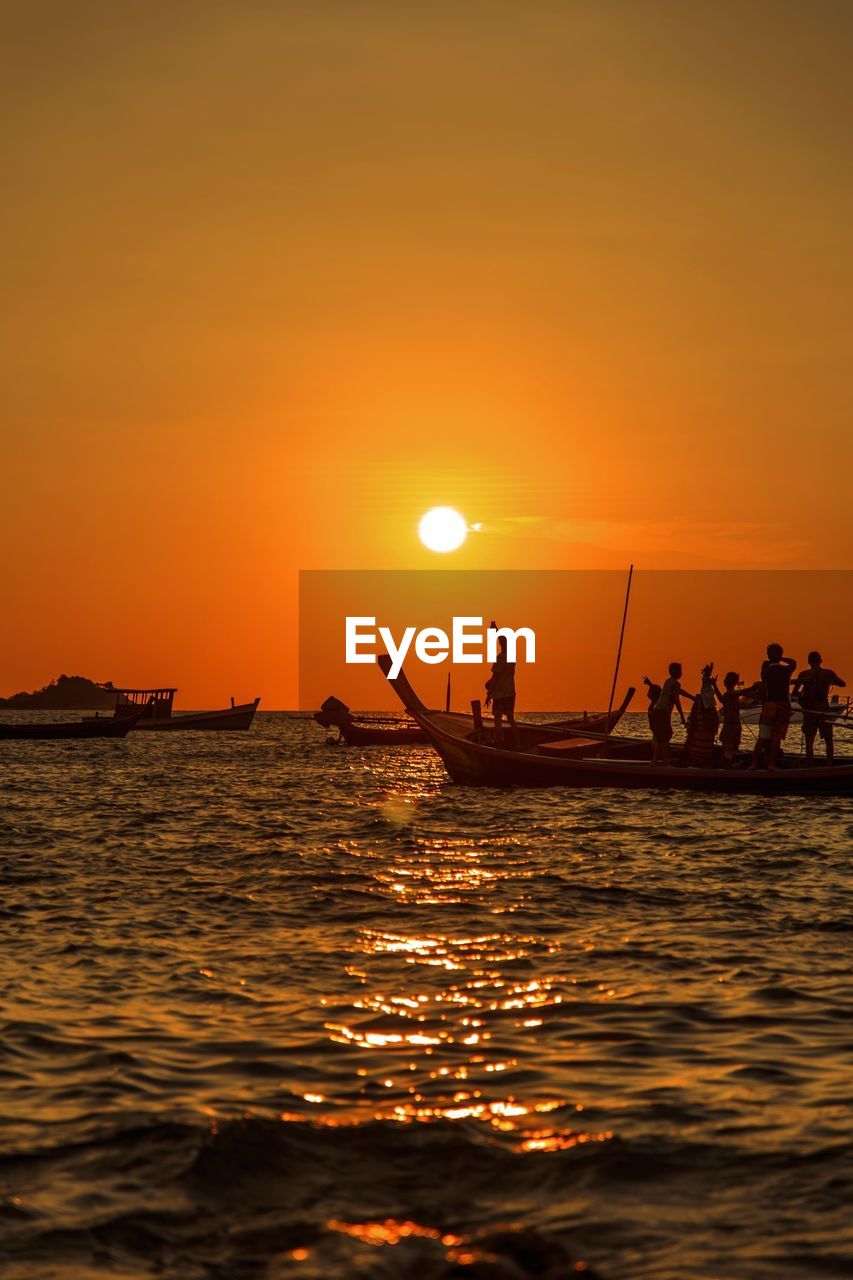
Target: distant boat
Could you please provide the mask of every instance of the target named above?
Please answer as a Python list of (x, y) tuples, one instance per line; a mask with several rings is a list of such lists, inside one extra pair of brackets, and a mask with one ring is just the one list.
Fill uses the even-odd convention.
[[(850, 698), (840, 700), (837, 694), (832, 696), (828, 710), (811, 712), (813, 716), (827, 719), (834, 724), (844, 721), (848, 725), (853, 722), (851, 714)], [(755, 725), (759, 723), (762, 707), (762, 702), (759, 694), (749, 696), (741, 701), (741, 719), (744, 724)], [(796, 726), (801, 725), (803, 720), (803, 709), (795, 699), (792, 703), (791, 725)]]
[[(324, 728), (337, 728), (342, 741), (349, 746), (396, 746), (426, 744), (430, 741), (427, 733), (414, 722), (402, 723), (379, 719), (369, 720), (355, 718), (345, 703), (331, 696), (322, 705), (320, 711), (314, 713), (314, 719)], [(584, 733), (604, 733), (612, 730), (622, 717), (636, 691), (633, 687), (628, 689), (621, 705), (610, 713), (604, 712), (583, 713), (583, 716), (548, 722), (544, 725), (533, 725), (528, 721), (517, 721), (519, 725), (567, 734)], [(439, 714), (467, 727), (468, 731), (473, 731), (475, 722), (472, 715), (447, 711)]]
[(138, 714), (119, 717), (90, 717), (78, 721), (54, 722), (34, 722), (15, 724), (4, 722), (0, 723), (0, 739), (13, 740), (71, 740), (101, 738), (123, 738), (134, 728), (139, 717)]
[(214, 711), (190, 712), (173, 716), (173, 700), (178, 688), (172, 687), (148, 689), (115, 688), (111, 691), (117, 695), (114, 716), (117, 720), (133, 717), (132, 728), (138, 731), (175, 731), (182, 730), (227, 731), (245, 731), (250, 729), (260, 698), (245, 704), (235, 704), (233, 700), (230, 707)]
[[(606, 788), (671, 791), (695, 791), (728, 794), (853, 794), (853, 759), (840, 759), (807, 767), (799, 760), (785, 759), (782, 767), (775, 770), (686, 765), (682, 747), (674, 747), (671, 764), (651, 763), (651, 741), (588, 734), (561, 737), (532, 724), (518, 727), (518, 748), (507, 745), (495, 746), (491, 730), (470, 732), (461, 717), (426, 710), (402, 671), (391, 683), (407, 711), (427, 735), (454, 782), (468, 785), (491, 786)], [(391, 660), (384, 655), (377, 660), (387, 677)], [(740, 762), (745, 766), (750, 757), (744, 752)]]

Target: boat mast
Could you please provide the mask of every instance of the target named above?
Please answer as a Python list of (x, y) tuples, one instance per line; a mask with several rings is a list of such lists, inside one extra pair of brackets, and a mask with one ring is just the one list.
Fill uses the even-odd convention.
[(632, 563), (629, 567), (624, 605), (618, 647), (605, 727), (605, 738), (604, 745), (605, 751), (610, 732), (611, 722), (611, 716), (621, 659), (628, 610), (634, 565)]
[(445, 706), (445, 712), (450, 712), (451, 700), (451, 674), (448, 668), (446, 691)]

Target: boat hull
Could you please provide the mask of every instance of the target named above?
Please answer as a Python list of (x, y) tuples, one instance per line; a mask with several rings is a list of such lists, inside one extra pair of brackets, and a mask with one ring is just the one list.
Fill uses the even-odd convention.
[[(469, 733), (459, 718), (426, 710), (402, 673), (391, 682), (406, 709), (426, 733), (453, 781), (465, 785), (500, 787), (568, 787), (579, 789), (686, 791), (734, 795), (853, 795), (853, 760), (840, 760), (831, 765), (804, 767), (799, 763), (772, 770), (746, 768), (749, 756), (743, 755), (735, 768), (686, 766), (676, 753), (671, 764), (651, 763), (651, 744), (646, 740), (607, 738), (602, 735), (568, 735), (561, 741), (527, 728), (519, 734), (519, 750), (497, 745)], [(385, 674), (391, 663), (380, 657), (379, 662)]]
[(752, 770), (748, 768), (695, 768), (674, 763), (668, 766), (652, 765), (650, 761), (591, 758), (553, 760), (523, 752), (505, 751), (491, 747), (436, 737), (431, 740), (453, 781), (465, 785), (507, 788), (573, 787), (577, 789), (612, 788), (627, 790), (689, 791), (730, 795), (853, 794), (853, 762), (837, 762), (833, 767), (781, 768), (774, 770)]
[(160, 719), (141, 719), (133, 726), (135, 731), (177, 732), (186, 731), (245, 731), (250, 730), (260, 699), (256, 698), (253, 702), (215, 711), (179, 714)]
[(134, 726), (133, 718), (128, 718), (126, 722), (109, 717), (93, 718), (78, 721), (54, 723), (30, 723), (17, 725), (6, 722), (0, 724), (0, 740), (18, 740), (25, 741), (48, 740), (62, 741), (106, 738), (117, 739), (124, 738)]
[(428, 745), (429, 739), (426, 733), (417, 725), (394, 727), (373, 727), (363, 722), (351, 722), (339, 727), (342, 740), (349, 746), (363, 747), (368, 746), (395, 746)]

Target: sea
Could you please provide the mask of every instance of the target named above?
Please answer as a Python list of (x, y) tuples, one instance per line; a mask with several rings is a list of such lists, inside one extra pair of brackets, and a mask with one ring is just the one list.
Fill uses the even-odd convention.
[(678, 794), (467, 789), (451, 784), (430, 748), (353, 750), (334, 745), (308, 716), (261, 712), (250, 733), (133, 734), (119, 742), (0, 742), (0, 1277), (8, 1280), (277, 1280), (284, 1277), (431, 1280), (829, 1280), (853, 1275), (853, 802), (843, 799), (741, 798)]

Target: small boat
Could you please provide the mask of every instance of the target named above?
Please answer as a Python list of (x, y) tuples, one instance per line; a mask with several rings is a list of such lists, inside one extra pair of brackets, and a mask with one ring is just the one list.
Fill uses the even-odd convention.
[(426, 733), (410, 720), (407, 724), (379, 718), (367, 720), (354, 718), (346, 704), (334, 697), (329, 697), (323, 703), (320, 710), (314, 713), (314, 720), (326, 729), (336, 728), (339, 733), (338, 741), (350, 746), (383, 746), (426, 745), (429, 741)]
[(114, 716), (118, 721), (132, 717), (132, 727), (137, 731), (172, 731), (195, 730), (218, 731), (244, 731), (249, 730), (261, 698), (245, 704), (235, 704), (233, 698), (230, 707), (214, 711), (192, 712), (173, 715), (173, 700), (178, 688), (171, 687), (153, 689), (116, 688), (111, 690), (117, 695)]
[[(349, 746), (393, 746), (426, 744), (430, 741), (427, 733), (410, 719), (408, 723), (379, 718), (367, 720), (354, 718), (348, 707), (337, 698), (329, 697), (322, 705), (320, 711), (314, 713), (314, 719), (324, 728), (338, 728), (339, 740)], [(516, 725), (529, 727), (535, 730), (559, 731), (563, 734), (590, 733), (604, 733), (612, 731), (624, 714), (636, 691), (632, 686), (627, 691), (622, 703), (610, 712), (584, 712), (581, 716), (549, 722), (545, 725), (534, 725), (526, 721), (518, 721)], [(469, 714), (445, 711), (439, 714), (463, 725), (471, 732), (475, 727), (475, 717)]]
[(101, 738), (123, 739), (136, 724), (139, 715), (132, 715), (119, 718), (94, 716), (77, 721), (55, 722), (33, 722), (14, 724), (7, 722), (0, 723), (0, 739), (9, 740), (56, 740), (60, 741)]
[(603, 788), (658, 790), (684, 790), (725, 794), (853, 794), (853, 759), (842, 759), (807, 767), (798, 759), (784, 759), (776, 770), (746, 768), (750, 756), (745, 752), (732, 768), (687, 765), (683, 746), (672, 748), (671, 764), (652, 763), (650, 740), (590, 734), (563, 736), (541, 726), (518, 726), (517, 746), (494, 745), (493, 732), (485, 728), (471, 732), (465, 718), (425, 709), (403, 673), (390, 680), (390, 659), (382, 654), (379, 664), (407, 711), (427, 735), (453, 781), (466, 785), (497, 786)]
[[(815, 711), (811, 713), (816, 717), (827, 718), (832, 725), (842, 723), (849, 727), (853, 722), (849, 697), (842, 701), (836, 694), (830, 700), (829, 710), (823, 711)], [(741, 719), (744, 724), (754, 725), (759, 724), (762, 706), (761, 696), (757, 693), (741, 700)], [(801, 726), (803, 721), (803, 710), (797, 701), (792, 701), (791, 726)]]

